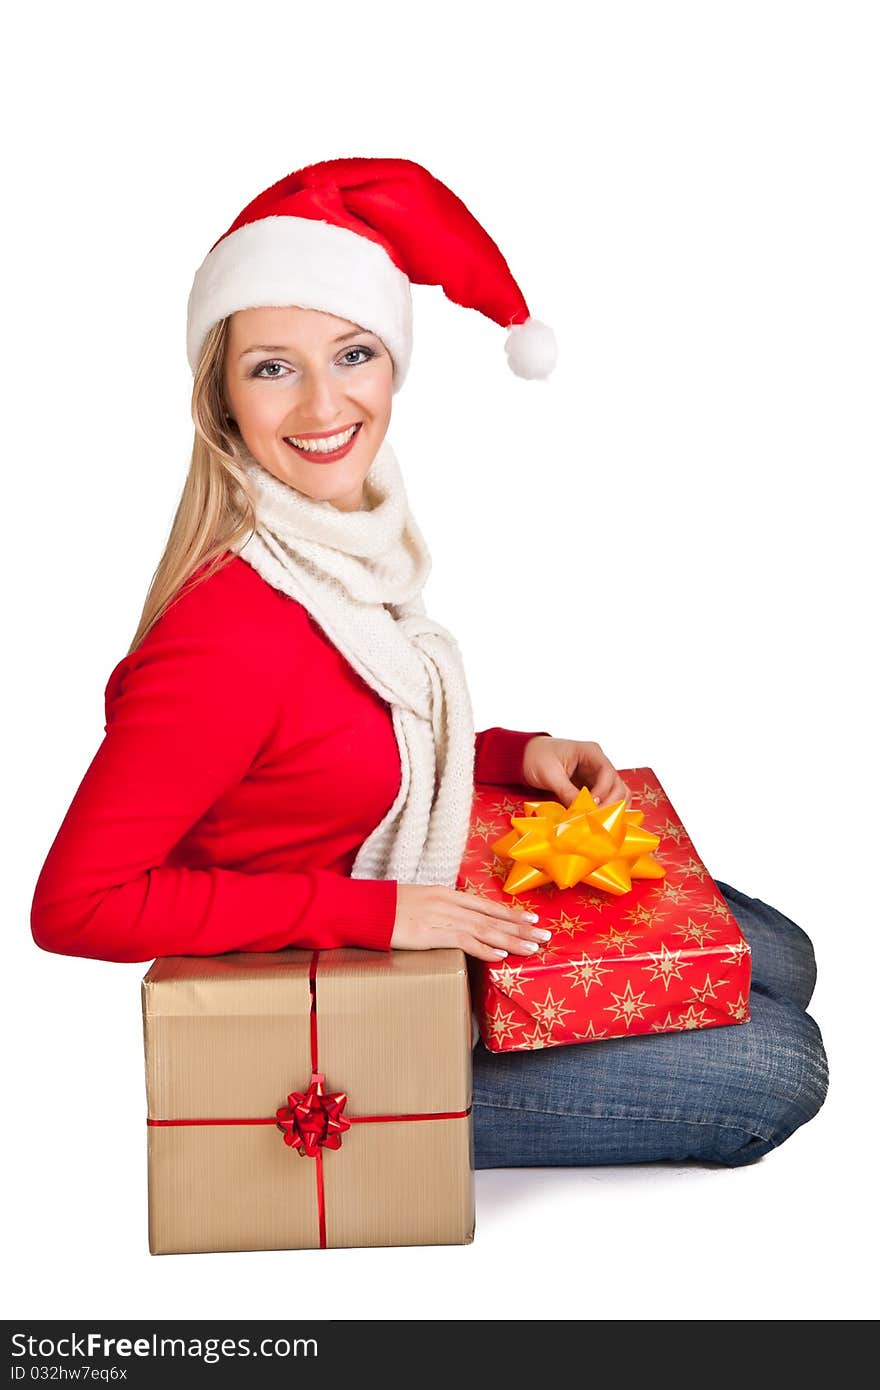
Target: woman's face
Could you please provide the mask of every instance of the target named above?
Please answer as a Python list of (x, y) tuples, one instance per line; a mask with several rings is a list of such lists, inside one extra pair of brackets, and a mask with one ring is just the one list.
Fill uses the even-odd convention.
[[(342, 511), (356, 511), (362, 506), (364, 481), (387, 430), (391, 414), (393, 367), (391, 356), (379, 338), (350, 321), (322, 311), (293, 307), (262, 307), (238, 311), (232, 315), (224, 365), (224, 386), (228, 410), (252, 456), (280, 481), (317, 500), (327, 500)], [(342, 457), (308, 449), (309, 442), (319, 435), (347, 448)], [(347, 437), (352, 426), (358, 426), (350, 444)], [(286, 442), (293, 437), (302, 448)], [(331, 437), (344, 434), (342, 442)]]

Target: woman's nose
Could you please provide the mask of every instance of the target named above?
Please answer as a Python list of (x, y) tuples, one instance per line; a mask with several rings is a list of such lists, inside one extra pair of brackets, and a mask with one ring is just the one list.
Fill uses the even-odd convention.
[(337, 417), (341, 407), (337, 397), (336, 387), (330, 376), (318, 373), (314, 373), (304, 383), (300, 398), (300, 415), (317, 423), (317, 428), (324, 424), (332, 424)]

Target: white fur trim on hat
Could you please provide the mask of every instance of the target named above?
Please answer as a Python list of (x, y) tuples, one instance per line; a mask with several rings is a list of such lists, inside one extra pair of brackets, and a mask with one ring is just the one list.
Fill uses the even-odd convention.
[(194, 374), (205, 337), (215, 323), (238, 310), (266, 306), (295, 306), (326, 311), (376, 333), (388, 349), (394, 364), (393, 392), (399, 390), (407, 373), (412, 347), (412, 298), (410, 280), (378, 243), (351, 230), (314, 219), (275, 215), (245, 224), (223, 238), (206, 257), (194, 276), (187, 309), (187, 358)]

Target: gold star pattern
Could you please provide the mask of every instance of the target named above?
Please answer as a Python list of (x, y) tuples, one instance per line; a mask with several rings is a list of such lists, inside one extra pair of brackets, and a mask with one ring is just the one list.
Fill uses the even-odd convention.
[(661, 839), (666, 838), (673, 840), (677, 847), (680, 844), (683, 838), (687, 838), (685, 829), (680, 823), (667, 817), (666, 822), (653, 833), (660, 835)]
[(617, 949), (623, 957), (627, 950), (635, 950), (634, 940), (639, 940), (639, 934), (626, 928), (616, 928), (612, 927), (604, 934), (595, 938), (598, 942), (606, 946), (608, 950)]
[(602, 1039), (608, 1036), (605, 1031), (597, 1033), (595, 1030), (594, 1022), (590, 1019), (587, 1029), (584, 1033), (577, 1034), (573, 1033), (571, 1035), (572, 1041), (589, 1041)]
[(666, 1019), (661, 1022), (657, 1022), (652, 1025), (652, 1031), (658, 1032), (671, 1031), (676, 1031), (676, 1025), (672, 1018), (671, 1014), (668, 1010)]
[(516, 1019), (513, 1011), (507, 1012), (499, 1005), (494, 1012), (487, 1013), (487, 1030), (491, 1039), (501, 1045), (509, 1038), (513, 1039), (515, 1028), (522, 1028), (522, 1023)]
[(688, 942), (693, 942), (702, 948), (707, 940), (711, 940), (719, 934), (719, 930), (706, 924), (697, 923), (689, 916), (685, 925), (674, 929), (674, 934), (681, 936)]
[(744, 958), (751, 955), (751, 946), (744, 940), (727, 945), (726, 949), (731, 953), (725, 957), (722, 963), (739, 966)]
[(693, 890), (668, 880), (664, 880), (660, 888), (660, 892), (663, 898), (677, 906), (691, 898), (693, 894)]
[(557, 901), (564, 895), (564, 902), (569, 903), (578, 901), (578, 894), (573, 890), (561, 890), (553, 883), (542, 885), (535, 896), (545, 905), (545, 910), (552, 910)]
[(725, 901), (721, 898), (717, 898), (707, 907), (711, 915), (721, 917), (728, 921), (732, 921), (732, 915)]
[(736, 1001), (732, 1003), (728, 1001), (727, 1006), (729, 1012), (734, 1019), (739, 1022), (744, 1021), (749, 1017), (749, 1009), (748, 1002), (740, 992)]
[(706, 1026), (708, 1019), (705, 1010), (696, 1010), (692, 1003), (687, 1012), (681, 1015), (677, 1023), (677, 1027), (683, 1030), (691, 1030)]
[(640, 967), (652, 972), (651, 977), (652, 981), (662, 977), (664, 983), (664, 987), (668, 990), (671, 978), (682, 979), (682, 968), (689, 968), (692, 962), (682, 961), (683, 950), (670, 951), (663, 941), (659, 953), (647, 952), (649, 957), (653, 964)]
[(539, 1021), (536, 1021), (534, 1027), (530, 1033), (524, 1034), (523, 1041), (530, 1049), (537, 1049), (546, 1047), (552, 1043), (552, 1031)]
[(570, 889), (560, 890), (554, 885), (543, 886), (536, 894), (536, 900), (543, 898), (548, 905), (561, 899), (565, 905), (575, 904), (578, 912), (594, 917), (616, 902), (614, 898), (587, 885), (579, 884)]
[(685, 1002), (692, 1000), (705, 1004), (709, 997), (717, 998), (710, 975), (707, 973), (704, 986), (693, 986), (692, 993), (690, 997)]
[(658, 788), (651, 788), (646, 785), (640, 793), (633, 793), (633, 799), (640, 799), (653, 807), (657, 807), (661, 801), (667, 801), (664, 793)]
[(554, 939), (561, 935), (571, 938), (585, 930), (588, 924), (582, 917), (563, 912), (552, 924)]
[(493, 821), (476, 817), (471, 824), (471, 837), (477, 837), (483, 840), (487, 840), (491, 837), (498, 838), (495, 832)]
[(625, 990), (621, 995), (610, 990), (612, 998), (616, 1001), (613, 1005), (605, 1006), (606, 1010), (611, 1011), (615, 1013), (614, 1021), (624, 1021), (627, 1029), (635, 1018), (641, 1019), (649, 1005), (642, 1004), (644, 993), (634, 994), (631, 981), (627, 980)]
[(512, 997), (515, 992), (523, 993), (523, 979), (521, 971), (507, 963), (500, 966), (491, 968), (489, 972), (490, 978), (506, 996)]
[(659, 908), (649, 908), (648, 903), (639, 902), (637, 908), (631, 908), (630, 912), (624, 913), (628, 922), (632, 923), (638, 927), (652, 927), (658, 916)]
[(687, 876), (696, 878), (702, 883), (708, 875), (708, 873), (704, 865), (693, 856), (690, 856), (681, 866), (683, 873)]
[(459, 891), (467, 892), (477, 895), (482, 892), (477, 882), (471, 877), (465, 876), (460, 881), (460, 886)]
[(591, 890), (585, 900), (585, 906), (592, 912), (598, 914), (616, 906), (616, 900), (610, 897), (606, 894), (602, 894), (595, 890)]
[(595, 984), (601, 985), (601, 975), (611, 973), (611, 967), (602, 965), (601, 958), (594, 958), (584, 954), (579, 960), (571, 959), (572, 969), (565, 974), (565, 978), (571, 980), (573, 987), (583, 986), (585, 997), (589, 995), (590, 988)]
[(565, 1007), (563, 1001), (554, 998), (549, 987), (544, 1002), (536, 1003), (532, 1006), (534, 1015), (548, 1030), (558, 1025), (564, 1025), (564, 1016), (576, 1012), (572, 1009)]
[(482, 873), (487, 877), (491, 879), (500, 879), (502, 883), (506, 875), (506, 868), (501, 858), (493, 853), (492, 859), (485, 859), (480, 863), (479, 867)]
[(549, 961), (553, 956), (558, 957), (567, 962), (570, 958), (572, 947), (571, 942), (564, 940), (556, 940), (551, 936), (551, 940), (543, 945), (541, 949), (542, 960)]

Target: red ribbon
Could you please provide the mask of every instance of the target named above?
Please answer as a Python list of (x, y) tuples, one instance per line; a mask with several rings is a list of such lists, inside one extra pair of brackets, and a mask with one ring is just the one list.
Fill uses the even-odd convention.
[(320, 1248), (326, 1248), (326, 1228), (322, 1152), (323, 1148), (340, 1149), (342, 1133), (356, 1123), (464, 1118), (470, 1113), (472, 1106), (457, 1112), (423, 1112), (404, 1114), (353, 1116), (347, 1117), (341, 1114), (348, 1098), (345, 1092), (324, 1094), (324, 1076), (318, 1069), (316, 975), (320, 951), (314, 950), (310, 965), (310, 1031), (312, 1076), (306, 1092), (290, 1092), (287, 1105), (279, 1107), (274, 1116), (266, 1117), (195, 1118), (165, 1119), (147, 1118), (147, 1124), (157, 1126), (229, 1124), (275, 1124), (283, 1134), (284, 1142), (303, 1156), (315, 1158)]
[(341, 1134), (351, 1127), (350, 1121), (341, 1114), (347, 1099), (345, 1092), (324, 1095), (323, 1091), (324, 1075), (314, 1071), (306, 1093), (294, 1092), (288, 1095), (288, 1104), (275, 1111), (278, 1127), (282, 1130), (285, 1143), (298, 1150), (300, 1156), (318, 1157), (319, 1145), (335, 1150), (341, 1147)]

